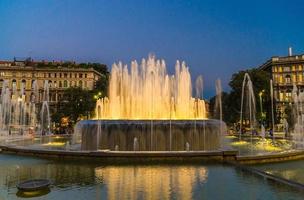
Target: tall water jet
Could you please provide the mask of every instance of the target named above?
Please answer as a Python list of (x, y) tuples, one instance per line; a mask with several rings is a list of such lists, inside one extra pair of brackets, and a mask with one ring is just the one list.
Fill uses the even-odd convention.
[(222, 90), (221, 81), (222, 80), (218, 79), (216, 81), (216, 93), (215, 108), (215, 113), (218, 113), (218, 117), (222, 122)]
[(156, 60), (154, 56), (150, 56), (147, 60), (143, 59), (140, 66), (136, 61), (132, 61), (130, 70), (120, 62), (117, 64), (114, 63), (112, 67), (109, 86), (109, 96), (101, 99), (97, 101), (96, 112), (97, 114), (96, 119), (170, 119), (206, 119), (205, 103), (204, 100), (199, 99), (195, 100), (192, 96), (191, 76), (190, 75), (189, 70), (185, 63), (177, 61), (175, 67), (175, 75), (169, 76), (166, 72), (165, 60)]
[(40, 134), (43, 135), (47, 135), (51, 133), (50, 129), (51, 127), (51, 123), (49, 107), (49, 83), (47, 80), (44, 82), (43, 95), (42, 99), (43, 99), (41, 108), (40, 117)]
[[(241, 103), (240, 120), (240, 128), (239, 139), (241, 140), (243, 121), (244, 107), (243, 109), (244, 103), (244, 97), (246, 91), (246, 111), (248, 115), (249, 125), (252, 132), (254, 128), (256, 124), (256, 103), (253, 88), (252, 82), (248, 73), (245, 73), (242, 85)], [(252, 135), (254, 133), (251, 133), (251, 134)]]
[[(274, 103), (273, 88), (273, 82), (271, 78), (270, 83), (270, 89), (271, 103), (271, 107), (272, 121), (272, 126), (273, 134), (275, 130), (275, 126), (274, 113)], [(274, 137), (274, 134), (273, 135)]]
[(303, 109), (304, 103), (304, 92), (299, 92), (295, 84), (294, 83), (292, 92), (293, 108), (293, 115), (295, 122), (294, 129), (292, 134), (292, 138), (295, 144), (296, 148), (303, 148), (304, 146), (304, 107)]
[[(199, 75), (196, 80), (195, 84), (196, 94), (196, 98), (197, 100), (202, 99), (203, 99), (203, 77), (200, 75)], [(196, 135), (197, 133), (196, 120), (194, 120), (194, 131)], [(205, 127), (204, 125), (203, 134), (203, 141), (205, 141), (205, 137), (206, 133)], [(198, 101), (196, 101), (196, 106), (198, 105)], [(205, 143), (203, 146), (205, 147)], [(196, 116), (198, 115), (197, 113)], [(205, 150), (204, 148), (203, 150)]]

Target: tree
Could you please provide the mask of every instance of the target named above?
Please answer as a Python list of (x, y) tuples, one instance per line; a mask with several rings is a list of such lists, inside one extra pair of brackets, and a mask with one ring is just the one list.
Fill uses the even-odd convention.
[[(270, 86), (270, 76), (267, 72), (263, 71), (254, 68), (247, 70), (238, 72), (232, 75), (231, 81), (228, 83), (231, 88), (231, 92), (222, 95), (223, 113), (223, 118), (226, 123), (231, 124), (235, 123), (239, 121), (240, 117), (242, 86), (245, 73), (248, 73), (250, 77), (253, 84), (253, 88), (254, 94), (256, 100), (257, 120), (266, 122), (266, 124), (271, 124), (271, 109)], [(215, 96), (210, 101), (210, 107), (212, 108)], [(260, 95), (262, 100), (262, 105), (263, 113), (260, 105)]]
[(62, 102), (58, 107), (58, 108), (57, 112), (53, 115), (53, 120), (58, 123), (60, 123), (61, 118), (64, 117), (68, 117), (71, 123), (76, 123), (79, 119), (84, 117), (88, 119), (89, 116), (93, 111), (95, 107), (96, 101), (96, 99), (94, 99), (94, 93), (91, 91), (85, 90), (79, 87), (72, 87), (65, 90), (63, 97)]

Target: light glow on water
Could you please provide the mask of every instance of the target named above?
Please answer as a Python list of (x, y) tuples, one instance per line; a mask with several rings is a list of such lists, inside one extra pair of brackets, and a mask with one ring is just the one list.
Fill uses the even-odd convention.
[(231, 145), (234, 146), (241, 146), (250, 144), (246, 141), (234, 141), (236, 142), (232, 142)]
[(49, 142), (41, 145), (45, 146), (63, 146), (67, 143), (63, 142)]

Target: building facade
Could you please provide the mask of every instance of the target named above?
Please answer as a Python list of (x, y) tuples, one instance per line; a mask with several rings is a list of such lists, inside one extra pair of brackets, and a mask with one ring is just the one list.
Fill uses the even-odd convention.
[(33, 91), (33, 84), (35, 80), (39, 90), (39, 99), (40, 103), (43, 100), (42, 97), (44, 85), (46, 81), (49, 83), (49, 97), (50, 105), (53, 105), (61, 101), (64, 91), (65, 90), (70, 87), (80, 87), (89, 90), (93, 90), (96, 82), (101, 78), (102, 74), (92, 68), (85, 68), (77, 67), (76, 63), (73, 66), (65, 67), (60, 66), (60, 63), (56, 63), (54, 62), (50, 63), (50, 66), (39, 67), (39, 63), (40, 64), (45, 62), (35, 62), (31, 60), (16, 60), (12, 61), (0, 61), (0, 91), (2, 88), (4, 81), (8, 81), (10, 89), (14, 88), (18, 91), (24, 91), (25, 102), (29, 102), (31, 95)]
[(296, 85), (299, 91), (303, 92), (304, 88), (304, 54), (300, 55), (292, 55), (290, 48), (289, 50), (289, 55), (285, 57), (273, 57), (260, 66), (259, 69), (269, 72), (270, 77), (273, 81), (274, 100), (276, 104), (277, 118), (281, 119), (281, 123), (283, 123), (283, 119), (287, 117), (286, 116), (285, 110), (287, 106), (292, 104), (292, 94), (293, 86)]

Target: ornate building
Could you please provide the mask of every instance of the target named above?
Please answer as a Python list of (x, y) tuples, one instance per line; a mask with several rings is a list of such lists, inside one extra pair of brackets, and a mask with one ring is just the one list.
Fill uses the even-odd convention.
[(304, 78), (303, 80), (304, 72), (304, 54), (298, 55), (292, 55), (291, 47), (289, 49), (289, 55), (285, 57), (279, 57), (277, 56), (273, 57), (260, 66), (259, 69), (269, 72), (270, 75), (273, 82), (274, 98), (276, 103), (277, 117), (282, 120), (286, 117), (285, 114), (285, 108), (292, 103), (292, 95), (293, 85), (296, 85), (299, 91), (303, 91), (304, 87)]
[(41, 103), (42, 99), (43, 88), (45, 81), (48, 81), (50, 89), (49, 97), (50, 105), (53, 105), (60, 101), (63, 95), (64, 90), (70, 87), (80, 87), (84, 89), (90, 90), (94, 89), (96, 81), (98, 81), (103, 75), (97, 71), (92, 68), (83, 68), (78, 65), (74, 63), (68, 66), (67, 64), (61, 66), (62, 62), (47, 62), (43, 61), (39, 62), (35, 62), (30, 59), (22, 60), (18, 60), (14, 59), (14, 61), (0, 61), (0, 95), (2, 87), (4, 81), (8, 81), (10, 88), (15, 88), (20, 92), (23, 86), (25, 98), (26, 102), (30, 101), (30, 97), (33, 90), (32, 86), (35, 79), (38, 86), (39, 92), (39, 100)]

